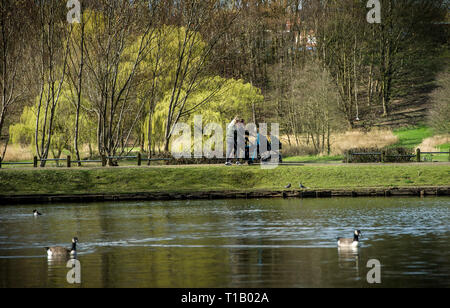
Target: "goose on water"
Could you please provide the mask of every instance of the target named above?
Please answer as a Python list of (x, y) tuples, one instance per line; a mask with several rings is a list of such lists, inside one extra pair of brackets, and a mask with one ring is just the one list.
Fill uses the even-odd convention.
[(77, 250), (78, 237), (77, 239), (76, 237), (72, 239), (72, 247), (73, 248), (69, 249), (62, 247), (47, 247), (45, 248), (47, 252), (48, 257), (67, 257), (76, 256)]
[(355, 230), (353, 239), (351, 238), (338, 238), (338, 246), (341, 247), (350, 247), (355, 248), (360, 246), (360, 238), (362, 234), (360, 230)]

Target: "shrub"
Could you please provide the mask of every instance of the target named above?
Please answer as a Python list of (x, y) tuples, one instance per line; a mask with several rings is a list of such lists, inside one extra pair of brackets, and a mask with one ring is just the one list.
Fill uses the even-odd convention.
[(311, 156), (319, 154), (316, 151), (313, 146), (309, 146), (305, 144), (297, 145), (289, 145), (286, 141), (283, 145), (282, 154), (285, 157), (306, 156)]
[[(366, 163), (381, 162), (381, 155), (375, 154), (376, 153), (381, 153), (381, 149), (374, 147), (368, 147), (366, 148), (355, 148), (347, 150), (344, 153), (346, 161), (344, 162), (351, 163)], [(359, 154), (365, 154), (363, 155), (357, 155)]]
[(366, 148), (356, 148), (345, 151), (346, 162), (351, 163), (376, 163), (378, 162), (395, 163), (411, 162), (415, 156), (413, 150), (408, 148), (398, 147), (396, 148), (382, 149), (375, 147), (370, 147)]
[(386, 150), (386, 155), (384, 161), (385, 162), (399, 163), (403, 163), (412, 162), (413, 160), (416, 156), (413, 149), (402, 147), (396, 147), (394, 148), (390, 148)]

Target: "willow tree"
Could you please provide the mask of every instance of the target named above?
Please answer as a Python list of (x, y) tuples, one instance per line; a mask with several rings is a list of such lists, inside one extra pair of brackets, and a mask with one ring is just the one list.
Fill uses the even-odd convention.
[[(52, 136), (49, 148), (49, 152), (55, 158), (60, 158), (64, 151), (73, 152), (73, 140), (75, 131), (74, 127), (76, 114), (76, 107), (72, 103), (72, 94), (66, 83), (61, 91), (59, 102), (55, 108), (55, 115), (52, 126)], [(44, 114), (46, 106), (40, 103), (41, 99), (39, 95), (32, 106), (25, 107), (18, 123), (11, 125), (9, 130), (12, 142), (19, 145), (35, 147), (36, 121), (39, 121), (38, 140), (47, 134), (44, 123), (46, 119), (43, 117), (37, 118), (37, 114)], [(81, 113), (79, 116), (79, 126), (81, 132), (79, 136), (80, 140), (86, 144), (90, 144), (94, 141), (94, 137), (91, 132), (95, 128), (95, 124), (90, 121), (88, 113)], [(46, 96), (49, 91), (46, 84), (43, 100), (47, 100)]]
[[(224, 128), (238, 113), (241, 118), (247, 119), (249, 123), (252, 118), (252, 105), (261, 103), (264, 99), (261, 90), (242, 80), (226, 79), (219, 76), (212, 76), (205, 79), (201, 86), (197, 88), (191, 94), (185, 105), (186, 113), (182, 116), (182, 120), (186, 123), (193, 124), (195, 116), (201, 116), (203, 126), (201, 129), (210, 123), (219, 124)], [(152, 125), (152, 130), (153, 134), (145, 141), (154, 153), (158, 149), (164, 148), (165, 144), (165, 139), (164, 130), (169, 109), (171, 96), (170, 92), (157, 104), (151, 119), (147, 118), (145, 122), (145, 129), (148, 129), (147, 125)], [(190, 112), (195, 109), (197, 112)], [(199, 104), (203, 107), (198, 108)]]
[(174, 74), (174, 66), (173, 45), (177, 42), (175, 34), (177, 29), (173, 26), (163, 25), (156, 28), (153, 32), (152, 46), (142, 62), (139, 77), (139, 82), (135, 91), (138, 104), (144, 103), (145, 109), (141, 116), (140, 124), (137, 128), (141, 149), (144, 150), (145, 142), (148, 145), (146, 149), (150, 160), (153, 152), (152, 145), (152, 137), (154, 134), (153, 116), (158, 105), (170, 89), (170, 83)]

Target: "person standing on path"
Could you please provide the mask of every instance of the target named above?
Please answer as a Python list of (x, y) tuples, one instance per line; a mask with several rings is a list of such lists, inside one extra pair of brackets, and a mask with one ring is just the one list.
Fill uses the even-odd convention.
[(236, 163), (237, 165), (241, 165), (241, 159), (245, 159), (245, 119), (241, 119), (237, 121), (236, 126), (234, 142), (234, 150), (236, 158)]
[(231, 123), (227, 126), (226, 135), (226, 141), (227, 145), (226, 154), (226, 166), (230, 166), (232, 165), (231, 161), (232, 155), (236, 158), (235, 145), (235, 138), (236, 124), (238, 120), (238, 117), (236, 116)]

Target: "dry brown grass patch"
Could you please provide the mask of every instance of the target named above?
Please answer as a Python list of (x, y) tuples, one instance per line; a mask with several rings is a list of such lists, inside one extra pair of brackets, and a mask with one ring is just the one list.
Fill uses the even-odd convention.
[(440, 135), (425, 139), (417, 148), (420, 148), (422, 152), (431, 152), (440, 151), (439, 145), (440, 146), (441, 145), (450, 143), (450, 135)]
[(381, 148), (395, 144), (399, 141), (399, 138), (393, 134), (392, 130), (374, 129), (372, 131), (366, 132), (358, 130), (349, 131), (345, 133), (336, 135), (332, 137), (332, 150), (333, 154), (337, 155), (341, 155), (347, 150), (354, 148), (376, 147)]
[(19, 145), (11, 144), (7, 146), (7, 150), (5, 154), (4, 161), (15, 162), (28, 161), (33, 160), (33, 153), (30, 147), (23, 147)]
[[(376, 147), (381, 148), (398, 143), (399, 139), (391, 130), (383, 129), (373, 129), (372, 131), (366, 132), (359, 130), (354, 130), (343, 133), (335, 134), (331, 136), (331, 155), (335, 156), (337, 155), (341, 155), (347, 150), (355, 148)], [(295, 138), (291, 136), (292, 145), (289, 147), (287, 136), (283, 136), (281, 139), (284, 144), (283, 150), (284, 156), (288, 157), (289, 156), (314, 155), (315, 151), (311, 142), (307, 146), (305, 136), (299, 138), (300, 143), (298, 146)], [(324, 155), (327, 153), (320, 153)]]

